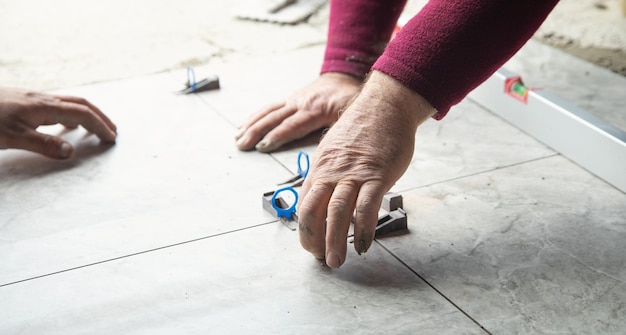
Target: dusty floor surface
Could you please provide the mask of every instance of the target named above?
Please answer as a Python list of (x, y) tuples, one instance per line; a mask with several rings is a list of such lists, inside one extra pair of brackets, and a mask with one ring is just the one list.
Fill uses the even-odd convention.
[(600, 66), (605, 67), (626, 77), (626, 15), (621, 7), (626, 2), (617, 0), (594, 0), (592, 1), (562, 1), (536, 34), (535, 39), (544, 43), (558, 48)]
[[(52, 2), (37, 0), (0, 0), (0, 85), (21, 86), (45, 90), (129, 77), (200, 64), (233, 59), (241, 56), (270, 54), (301, 47), (313, 38), (324, 44), (328, 10), (324, 7), (306, 23), (295, 26), (283, 26), (234, 20), (233, 9), (242, 4), (242, 0), (222, 3), (200, 0), (187, 1), (184, 5), (172, 0), (142, 0), (130, 2), (119, 0), (103, 2), (86, 0), (60, 0)], [(534, 38), (626, 75), (626, 20), (620, 9), (620, 0), (563, 0), (537, 33)], [(407, 6), (407, 13), (415, 12), (424, 4), (424, 0), (411, 0)], [(278, 32), (283, 38), (275, 39)]]

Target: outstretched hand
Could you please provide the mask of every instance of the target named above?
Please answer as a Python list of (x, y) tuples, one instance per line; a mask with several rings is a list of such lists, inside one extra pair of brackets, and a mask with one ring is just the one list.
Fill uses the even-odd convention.
[(39, 125), (45, 125), (62, 124), (70, 128), (74, 128), (80, 125), (89, 131), (95, 134), (104, 142), (115, 142), (117, 134), (115, 125), (95, 106), (85, 99), (77, 97), (60, 95), (53, 95), (17, 89), (0, 88), (0, 149), (11, 148), (23, 149), (39, 153), (52, 158), (63, 159), (69, 158), (73, 152), (73, 148), (70, 144), (58, 137), (35, 131)]
[(308, 175), (301, 189), (298, 211), (300, 241), (303, 247), (319, 259), (324, 259), (329, 267), (338, 267), (345, 262), (349, 226), (354, 214), (354, 247), (359, 254), (367, 251), (373, 241), (379, 208), (384, 195), (404, 173), (412, 158), (417, 127), (437, 111), (421, 96), (385, 74), (374, 71), (355, 100), (350, 104), (322, 140), (317, 149)]
[(316, 130), (329, 126), (337, 120), (339, 111), (357, 94), (361, 83), (358, 79), (349, 75), (338, 73), (323, 73), (313, 83), (297, 92), (284, 101), (267, 106), (251, 116), (244, 125), (240, 127), (236, 136), (237, 146), (240, 150), (250, 150), (255, 149), (261, 152), (271, 152), (292, 141), (302, 138)]

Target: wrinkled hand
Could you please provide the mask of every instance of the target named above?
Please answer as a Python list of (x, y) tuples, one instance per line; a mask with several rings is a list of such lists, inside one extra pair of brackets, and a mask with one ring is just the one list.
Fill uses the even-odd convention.
[(240, 150), (250, 150), (254, 148), (261, 152), (271, 152), (290, 142), (303, 137), (318, 129), (329, 126), (337, 120), (339, 111), (357, 94), (360, 86), (360, 81), (354, 77), (339, 73), (326, 73), (321, 75), (310, 85), (294, 94), (285, 101), (269, 105), (251, 116), (244, 125), (240, 127), (236, 136), (237, 146)]
[(437, 111), (422, 97), (385, 74), (374, 71), (355, 100), (348, 106), (337, 122), (327, 133), (318, 147), (308, 175), (301, 190), (298, 211), (300, 241), (303, 247), (319, 259), (325, 259), (328, 266), (337, 268), (345, 261), (349, 226), (354, 213), (354, 247), (359, 254), (367, 251), (373, 241), (379, 208), (384, 195), (404, 173), (412, 158), (417, 127)]
[(83, 98), (59, 95), (53, 95), (17, 89), (0, 88), (0, 149), (11, 148), (23, 149), (39, 153), (52, 158), (61, 159), (69, 158), (73, 152), (73, 148), (70, 144), (58, 137), (37, 132), (36, 128), (41, 125), (51, 125), (60, 123), (70, 128), (74, 128), (81, 124), (86, 130), (96, 134), (104, 142), (115, 142), (116, 136), (116, 126), (95, 106)]

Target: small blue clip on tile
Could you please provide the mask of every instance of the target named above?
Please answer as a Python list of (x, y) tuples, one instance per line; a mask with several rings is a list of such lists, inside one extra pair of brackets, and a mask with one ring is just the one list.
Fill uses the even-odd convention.
[(188, 66), (187, 69), (187, 79), (188, 87), (191, 88), (191, 91), (196, 91), (197, 84), (196, 81), (195, 76), (195, 72), (191, 66)]
[(211, 90), (219, 89), (220, 87), (219, 78), (216, 76), (203, 79), (199, 81), (196, 81), (195, 73), (192, 67), (188, 65), (187, 70), (187, 79), (186, 88), (177, 93), (183, 94), (187, 94), (194, 93)]
[[(263, 208), (270, 213), (277, 216), (281, 222), (294, 232), (298, 221), (296, 210), (299, 198), (298, 193), (294, 187), (303, 185), (302, 183), (308, 174), (310, 166), (310, 160), (308, 154), (301, 150), (298, 155), (298, 162), (297, 175), (296, 175), (287, 181), (279, 184), (285, 186), (274, 191), (267, 192), (263, 194)], [(284, 192), (292, 192), (294, 199), (293, 203), (289, 205), (285, 198), (279, 195)]]
[[(296, 211), (296, 206), (298, 202), (298, 194), (296, 190), (292, 187), (288, 186), (275, 191), (271, 199), (272, 206), (276, 211), (277, 217), (281, 217), (287, 219), (292, 219)], [(292, 205), (288, 208), (282, 208), (278, 206), (276, 202), (277, 196), (281, 193), (286, 191), (290, 192), (294, 195), (295, 199)]]
[[(309, 157), (304, 151), (300, 151), (298, 155), (298, 169), (297, 171), (299, 176), (303, 179), (305, 179), (308, 174), (310, 166), (310, 162)], [(306, 160), (306, 167), (304, 170), (302, 167), (302, 158), (303, 156)]]

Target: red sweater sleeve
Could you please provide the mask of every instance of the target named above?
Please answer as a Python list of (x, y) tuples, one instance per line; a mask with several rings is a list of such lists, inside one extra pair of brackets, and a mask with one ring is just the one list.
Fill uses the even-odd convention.
[(363, 79), (385, 48), (396, 25), (398, 19), (407, 0), (330, 0), (330, 15), (328, 31), (328, 38), (321, 72), (340, 72), (349, 74)]
[(430, 0), (426, 6), (401, 30), (372, 68), (383, 72), (395, 78), (421, 95), (437, 109), (436, 119), (442, 119), (453, 104), (457, 104), (473, 89), (483, 82), (522, 47), (539, 27), (559, 0), (536, 0), (516, 1), (494, 0), (466, 0), (462, 1)]
[[(436, 119), (442, 119), (450, 108), (459, 102), (473, 89), (485, 80), (520, 49), (538, 28), (559, 0), (536, 0), (518, 1), (496, 0), (430, 0), (424, 8), (414, 17), (407, 24), (387, 47), (371, 68), (388, 74), (420, 94), (437, 109)], [(336, 71), (362, 76), (372, 57), (376, 58), (393, 28), (405, 2), (398, 0), (331, 0), (331, 12), (328, 41), (322, 72)]]

